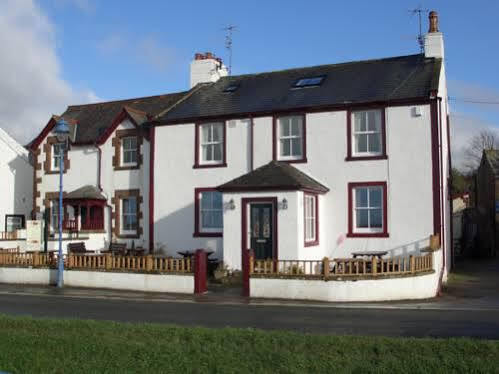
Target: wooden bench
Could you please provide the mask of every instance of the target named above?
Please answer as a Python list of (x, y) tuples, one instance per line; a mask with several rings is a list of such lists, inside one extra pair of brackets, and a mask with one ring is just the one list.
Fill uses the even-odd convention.
[(120, 243), (110, 243), (109, 245), (109, 249), (105, 251), (102, 251), (102, 253), (111, 253), (114, 255), (122, 255), (122, 256), (126, 255), (126, 244)]
[(86, 250), (85, 243), (83, 242), (79, 242), (75, 243), (69, 243), (67, 246), (68, 255), (69, 253), (82, 254), (89, 253), (93, 253), (96, 251)]

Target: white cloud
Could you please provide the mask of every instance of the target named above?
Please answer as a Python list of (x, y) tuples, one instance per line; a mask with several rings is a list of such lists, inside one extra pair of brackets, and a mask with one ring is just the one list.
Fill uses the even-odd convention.
[(95, 5), (93, 1), (94, 0), (57, 0), (57, 4), (60, 5), (69, 5), (73, 6), (82, 11), (86, 13), (93, 13), (95, 10)]
[(68, 104), (89, 102), (97, 100), (97, 96), (92, 91), (77, 91), (61, 77), (61, 64), (56, 53), (55, 28), (53, 24), (38, 6), (31, 0), (1, 0), (0, 5), (0, 44), (2, 48), (2, 56), (0, 60), (0, 118), (1, 126), (20, 142), (25, 143), (35, 137), (47, 122), (53, 113), (62, 113)]

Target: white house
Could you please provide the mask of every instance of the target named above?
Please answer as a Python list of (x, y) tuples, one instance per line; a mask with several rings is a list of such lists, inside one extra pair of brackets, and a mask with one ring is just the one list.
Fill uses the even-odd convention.
[[(19, 144), (13, 139), (0, 127), (0, 174), (2, 182), (0, 186), (0, 232), (12, 233), (19, 229), (23, 229), (25, 226), (26, 219), (30, 217), (32, 206), (33, 169), (30, 163), (28, 150)], [(0, 240), (10, 238), (10, 234), (2, 234)]]
[[(447, 271), (451, 254), (449, 188), (449, 131), (443, 36), (438, 30), (437, 14), (432, 11), (423, 54), (309, 67), (229, 77), (221, 60), (210, 54), (197, 54), (191, 65), (191, 87), (190, 91), (152, 97), (70, 107), (61, 115), (73, 125), (70, 148), (65, 157), (65, 237), (69, 240), (85, 240), (89, 249), (104, 249), (112, 239), (172, 255), (180, 250), (207, 249), (231, 268), (240, 270), (243, 250), (253, 248), (257, 258), (291, 259), (297, 260), (350, 257), (354, 250), (387, 250), (393, 257), (418, 252), (431, 234), (440, 234), (444, 251), (438, 252)], [(53, 205), (58, 190), (57, 167), (59, 144), (51, 132), (58, 117), (53, 117), (32, 145), (35, 162), (35, 208), (37, 212), (50, 211), (53, 232), (58, 212)]]
[(237, 76), (222, 76), (217, 80), (207, 73), (204, 83), (200, 83), (198, 57), (191, 65), (192, 80), (199, 83), (185, 100), (153, 120), (152, 132), (152, 159), (151, 180), (154, 191), (151, 201), (154, 243), (160, 243), (172, 255), (179, 249), (207, 248), (231, 268), (240, 270), (243, 250), (253, 248), (257, 259), (319, 260), (325, 256), (335, 258), (350, 257), (355, 250), (384, 250), (393, 256), (417, 253), (431, 234), (441, 234), (445, 269), (449, 268), (451, 251), (449, 189), (449, 131), (443, 36), (438, 30), (437, 14), (432, 11), (423, 54), (311, 67)]

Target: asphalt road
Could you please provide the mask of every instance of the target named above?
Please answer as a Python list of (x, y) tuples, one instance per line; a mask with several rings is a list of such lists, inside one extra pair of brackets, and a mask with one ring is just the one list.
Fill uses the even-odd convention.
[(12, 315), (30, 315), (36, 317), (94, 319), (128, 322), (147, 322), (172, 324), (188, 326), (223, 327), (232, 327), (291, 330), (305, 332), (326, 334), (369, 335), (415, 337), (458, 337), (462, 336), (492, 339), (499, 339), (499, 312), (495, 310), (426, 310), (390, 309), (355, 309), (299, 306), (223, 305), (209, 303), (149, 301), (143, 300), (96, 299), (65, 296), (47, 296), (12, 294), (0, 295), (0, 313)]

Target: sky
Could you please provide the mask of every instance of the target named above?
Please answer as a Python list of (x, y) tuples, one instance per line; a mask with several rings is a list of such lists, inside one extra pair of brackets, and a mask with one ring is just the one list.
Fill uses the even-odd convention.
[[(68, 105), (133, 97), (147, 96), (189, 89), (189, 64), (196, 52), (212, 52), (228, 62), (224, 27), (231, 24), (238, 26), (233, 36), (233, 74), (252, 73), (298, 67), (418, 53), (418, 18), (408, 11), (417, 7), (438, 11), (445, 44), (446, 66), (452, 114), (452, 143), (454, 160), (459, 165), (462, 161), (462, 151), (471, 136), (483, 129), (499, 130), (499, 104), (472, 104), (464, 101), (482, 101), (499, 103), (499, 76), (497, 70), (499, 31), (499, 2), (482, 0), (472, 2), (457, 0), (314, 1), (276, 0), (231, 1), (97, 0), (1, 0), (0, 8), (0, 125), (22, 144), (32, 139), (47, 123), (51, 115), (62, 113)], [(423, 17), (423, 33), (428, 27), (426, 13)]]

